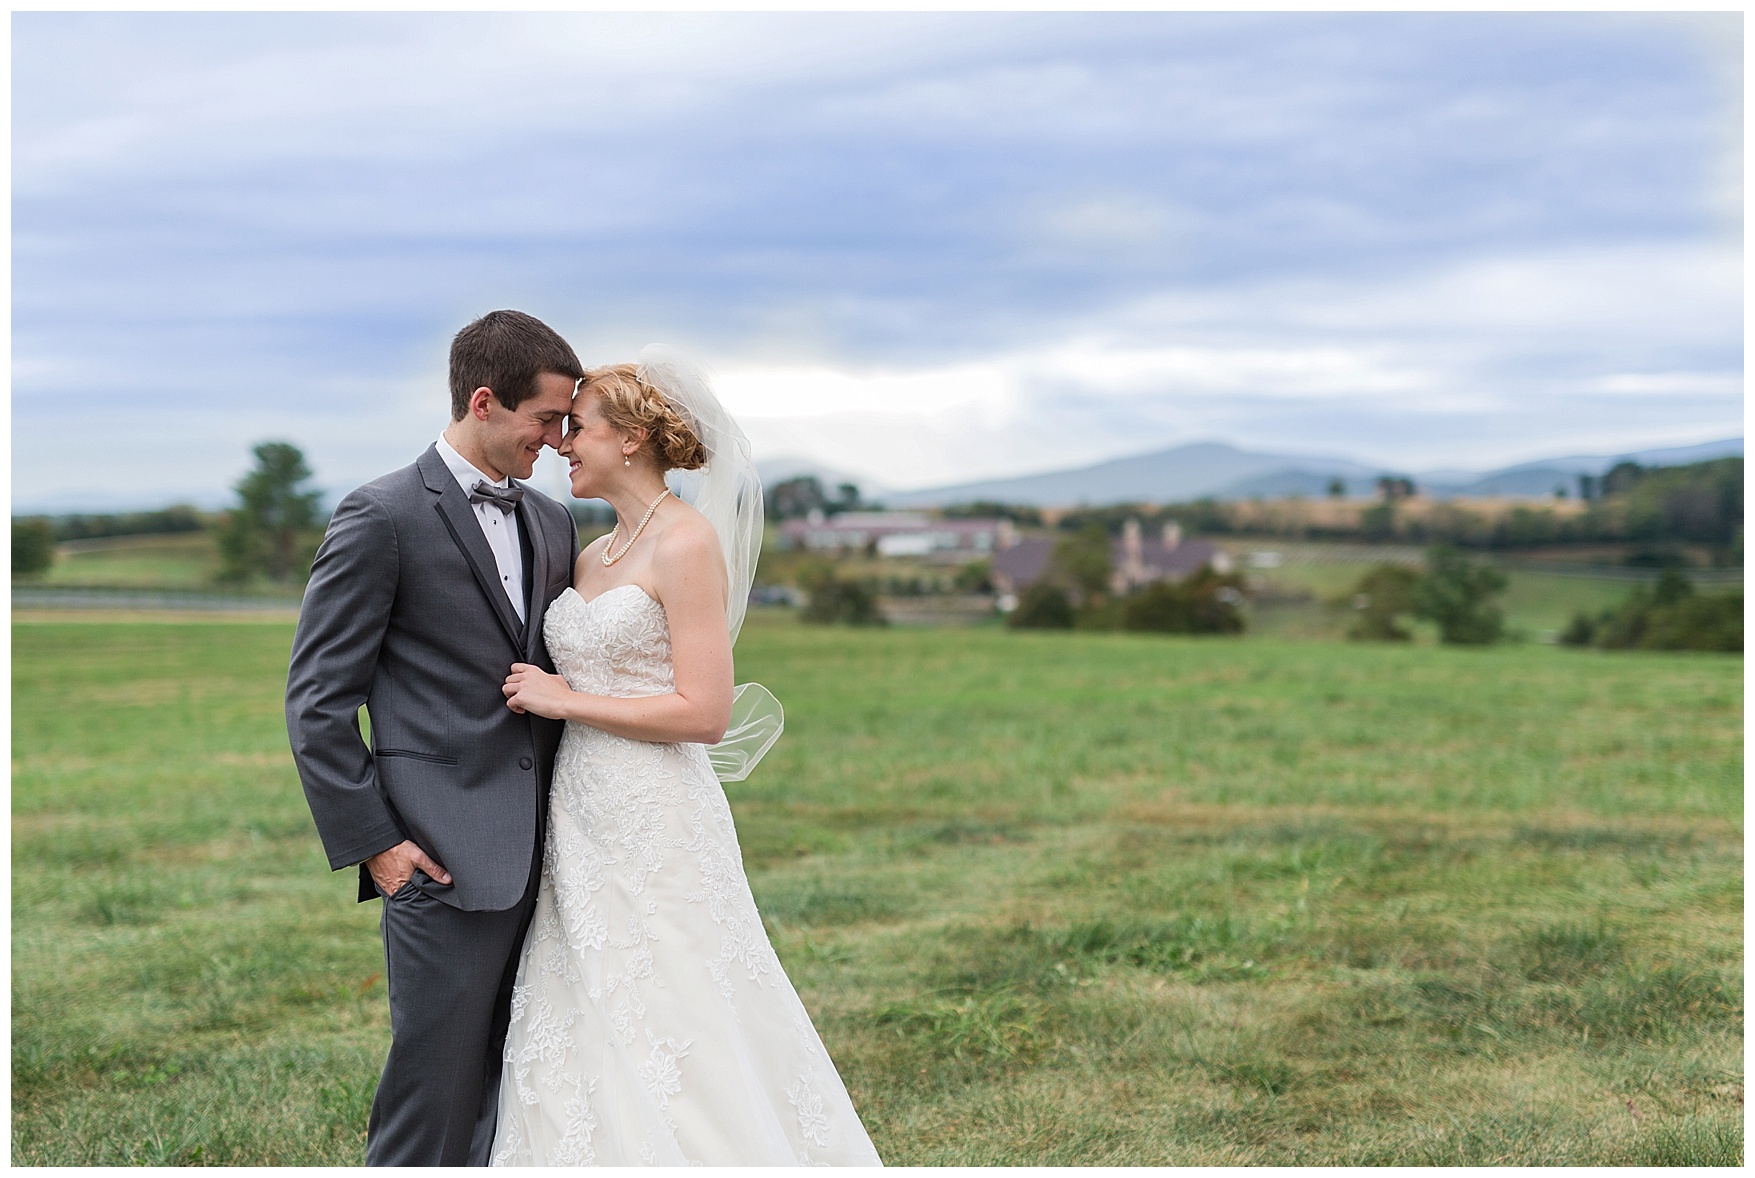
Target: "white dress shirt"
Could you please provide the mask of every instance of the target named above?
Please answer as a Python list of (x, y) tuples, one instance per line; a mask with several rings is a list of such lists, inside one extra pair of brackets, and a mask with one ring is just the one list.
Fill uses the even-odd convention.
[[(494, 505), (484, 502), (471, 505), (494, 556), (502, 584), (521, 623), (525, 620), (526, 609), (519, 530), (516, 512), (504, 512)], [(512, 484), (508, 476), (494, 481), (470, 463), (441, 434), (436, 443), (438, 453), (467, 495), (479, 481), (504, 489)]]

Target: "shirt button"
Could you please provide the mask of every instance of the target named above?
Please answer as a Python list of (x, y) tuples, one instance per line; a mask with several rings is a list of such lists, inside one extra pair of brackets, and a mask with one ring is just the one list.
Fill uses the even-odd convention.
[(533, 766), (533, 762), (531, 758), (527, 757), (522, 757), (519, 761), (519, 767), (523, 770), (530, 770)]

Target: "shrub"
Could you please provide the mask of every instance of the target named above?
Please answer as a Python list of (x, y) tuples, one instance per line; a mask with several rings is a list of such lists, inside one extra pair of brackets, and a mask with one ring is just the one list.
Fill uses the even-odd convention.
[(1584, 647), (1592, 644), (1596, 627), (1595, 621), (1589, 614), (1582, 612), (1575, 613), (1567, 627), (1559, 636), (1558, 642), (1563, 645)]
[(1697, 595), (1690, 580), (1674, 569), (1666, 571), (1651, 590), (1637, 585), (1620, 605), (1593, 618), (1580, 612), (1559, 639), (1563, 644), (1578, 646), (1593, 645), (1602, 649), (1692, 650), (1738, 652), (1743, 649), (1743, 594)]
[(808, 596), (808, 602), (800, 614), (801, 621), (814, 624), (845, 624), (853, 626), (881, 626), (887, 624), (871, 591), (861, 582), (837, 577), (831, 567), (820, 565), (804, 571), (800, 576), (800, 584)]
[(1193, 634), (1237, 634), (1245, 629), (1245, 620), (1238, 607), (1243, 598), (1241, 579), (1234, 575), (1222, 575), (1207, 567), (1178, 583), (1156, 581), (1126, 601), (1123, 610), (1123, 628), (1130, 631)]
[(14, 576), (35, 576), (46, 572), (52, 566), (55, 554), (55, 544), (52, 526), (45, 519), (14, 519), (12, 527), (12, 572)]
[(1345, 634), (1349, 639), (1371, 641), (1409, 641), (1412, 635), (1397, 621), (1400, 617), (1414, 612), (1414, 590), (1419, 578), (1413, 570), (1401, 565), (1381, 564), (1368, 571), (1355, 587), (1348, 603), (1358, 613)]
[(1741, 652), (1744, 646), (1743, 614), (1744, 606), (1743, 593), (1692, 597), (1670, 607), (1653, 611), (1642, 646), (1654, 650), (1691, 650)]
[(1437, 622), (1442, 642), (1450, 644), (1484, 645), (1498, 641), (1503, 635), (1503, 613), (1488, 599), (1506, 586), (1506, 576), (1497, 569), (1475, 562), (1454, 548), (1439, 546), (1429, 550), (1426, 574), (1415, 584), (1413, 602), (1416, 614)]
[(961, 567), (956, 574), (954, 583), (957, 590), (966, 593), (990, 593), (993, 589), (991, 577), (991, 561), (982, 559), (969, 562)]
[(1073, 627), (1074, 613), (1068, 594), (1061, 588), (1045, 580), (1030, 584), (1021, 595), (1018, 605), (1007, 618), (1008, 627), (1023, 629), (1069, 629)]

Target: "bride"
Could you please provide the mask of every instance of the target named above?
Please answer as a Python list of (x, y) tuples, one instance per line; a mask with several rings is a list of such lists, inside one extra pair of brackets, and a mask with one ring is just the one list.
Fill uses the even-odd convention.
[[(734, 706), (732, 646), (743, 617), (761, 537), (761, 490), (744, 436), (691, 366), (648, 348), (641, 362), (596, 369), (580, 380), (563, 444), (575, 497), (607, 499), (618, 515), (615, 530), (582, 552), (571, 587), (548, 608), (543, 634), (560, 676), (516, 663), (503, 688), (511, 709), (568, 721), (556, 763), (539, 894), (513, 992), (493, 1159), (494, 1165), (881, 1165), (812, 1023), (768, 942), (744, 874), (730, 810), (713, 765), (734, 742), (719, 746)], [(669, 492), (665, 473), (703, 469), (692, 507)]]

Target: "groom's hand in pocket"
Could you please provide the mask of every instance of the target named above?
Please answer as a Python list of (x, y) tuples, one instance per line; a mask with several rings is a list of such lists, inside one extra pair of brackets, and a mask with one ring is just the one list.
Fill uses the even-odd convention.
[(406, 840), (366, 860), (367, 869), (378, 888), (387, 897), (392, 896), (407, 883), (416, 869), (423, 871), (434, 881), (443, 885), (451, 884), (451, 875), (437, 864), (415, 843)]

